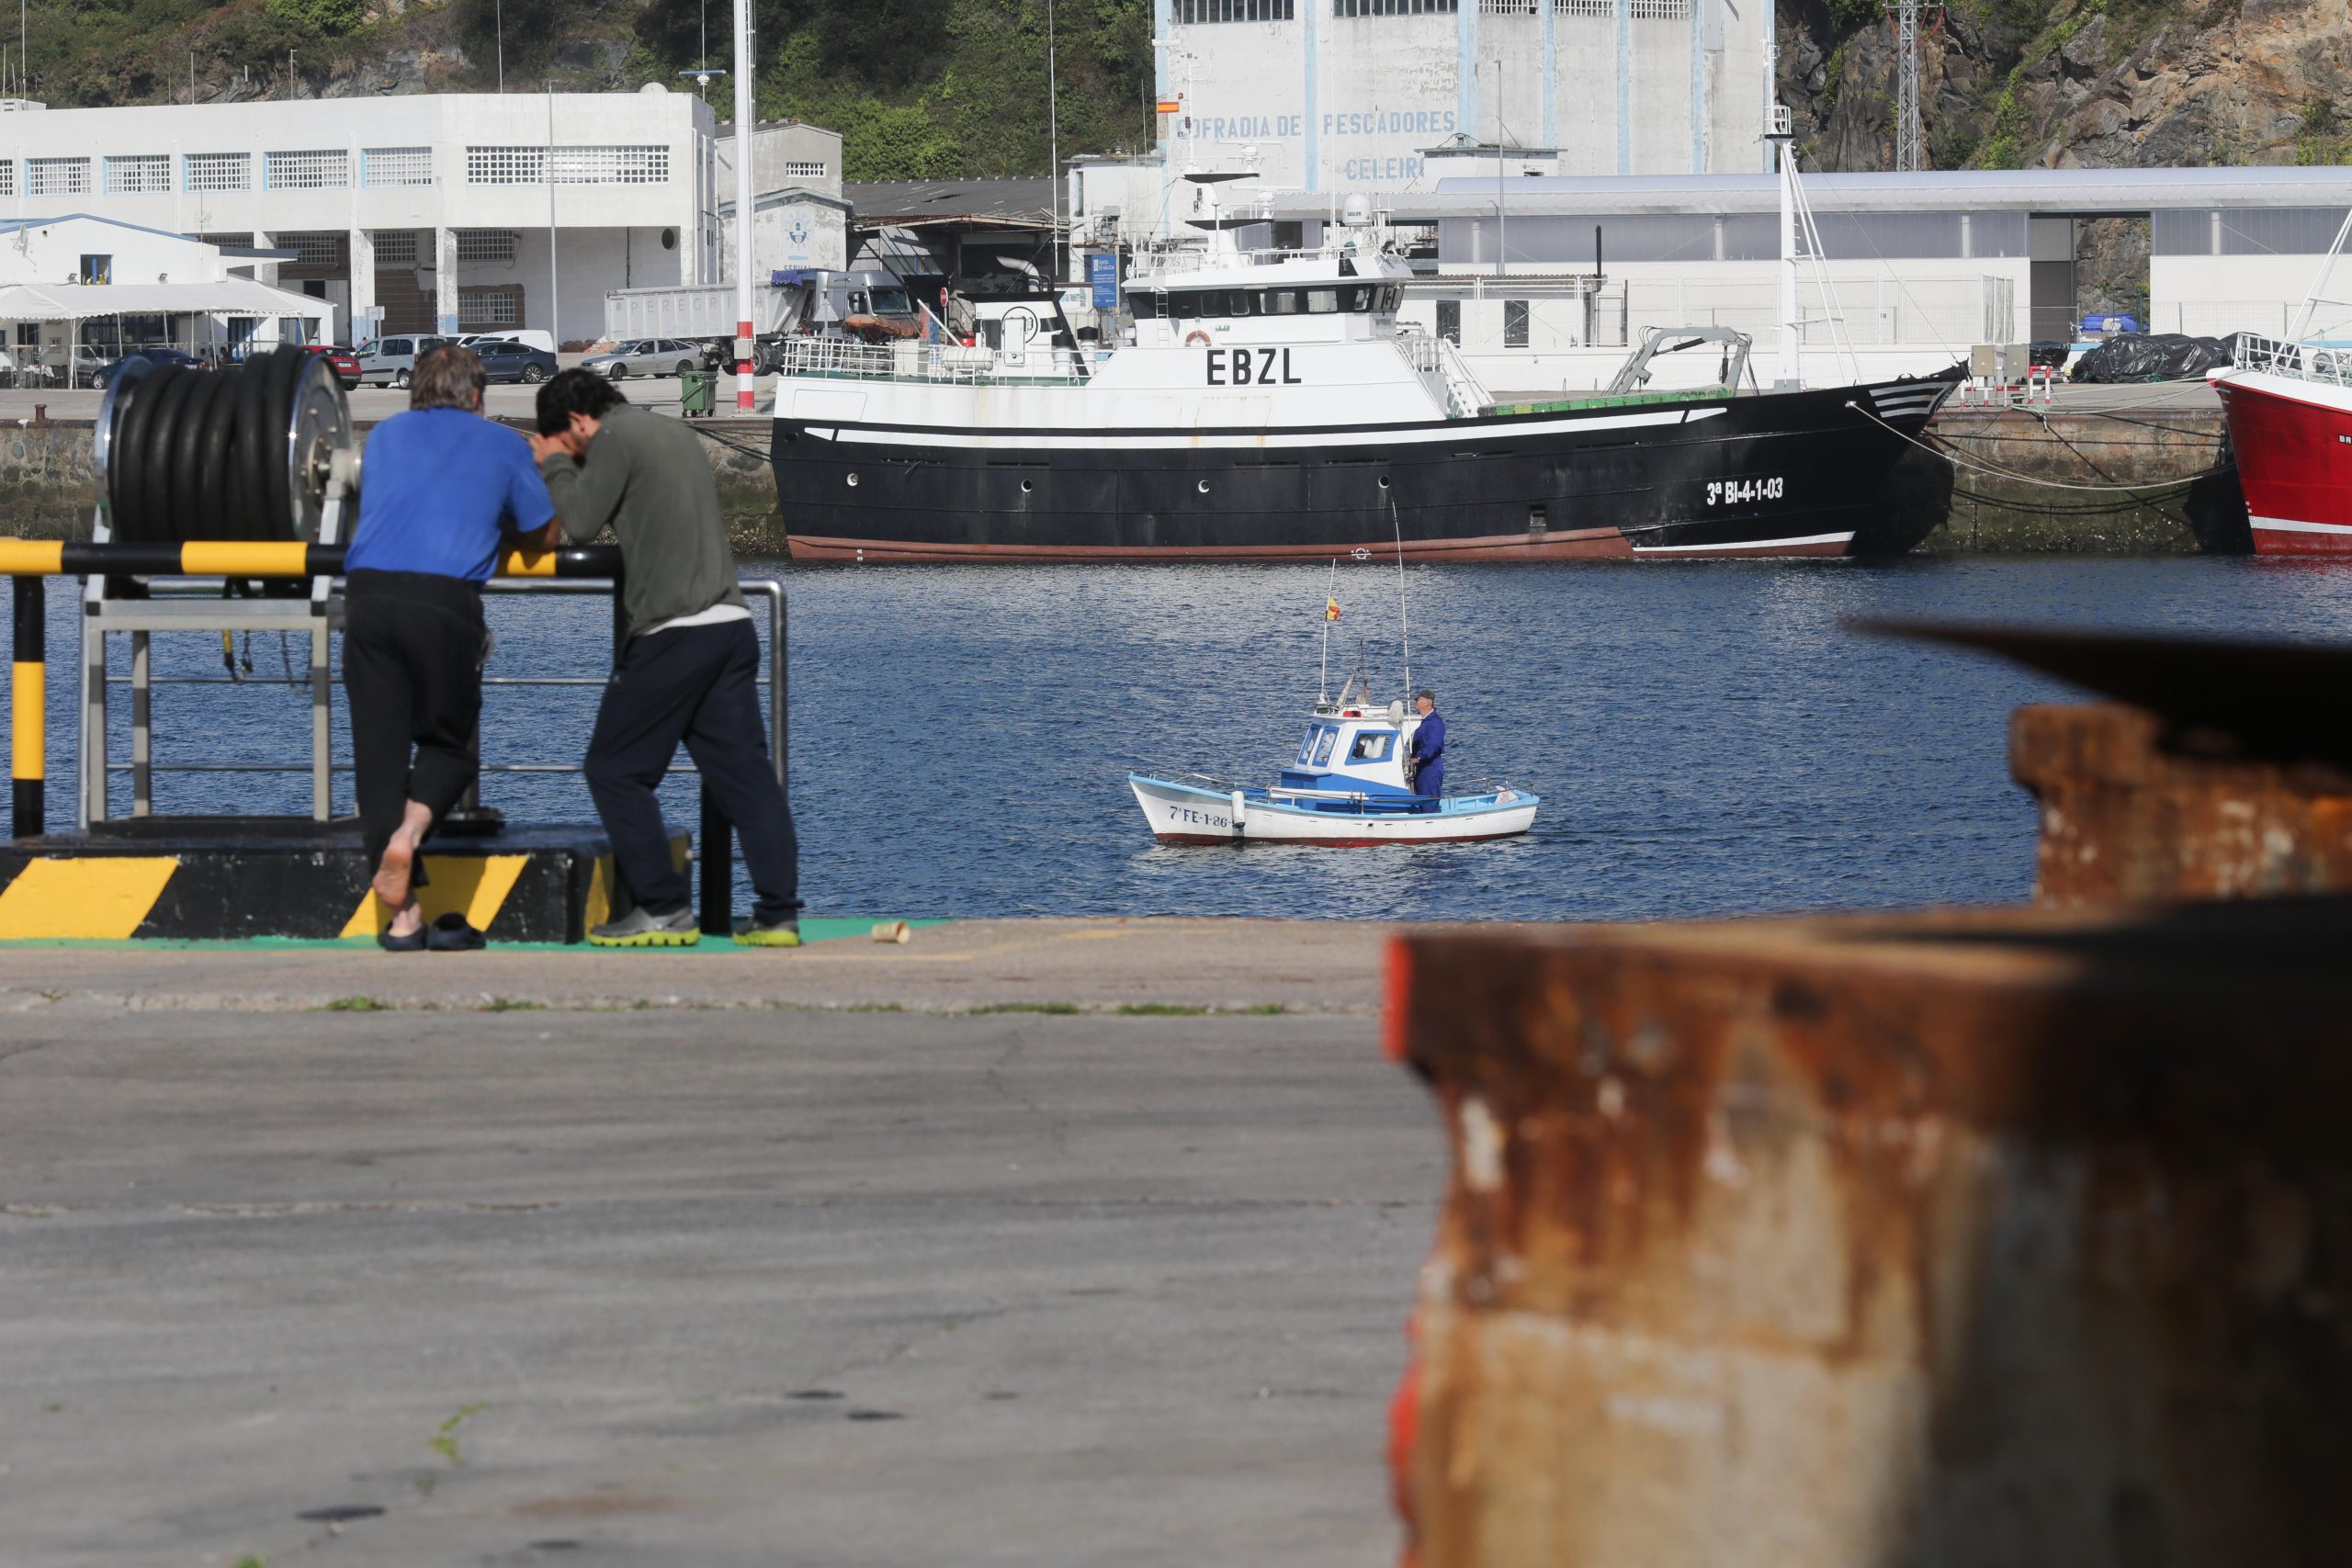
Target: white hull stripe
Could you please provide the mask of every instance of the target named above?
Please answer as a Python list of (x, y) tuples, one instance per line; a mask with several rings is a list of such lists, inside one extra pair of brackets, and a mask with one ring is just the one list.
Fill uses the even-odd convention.
[(806, 434), (820, 439), (854, 441), (878, 446), (1015, 450), (1247, 450), (1451, 444), (1657, 427), (1717, 417), (1726, 412), (1719, 407), (1649, 413), (1482, 427), (1488, 422), (1464, 421), (1454, 424), (1383, 432), (1375, 428), (1341, 436), (1331, 433), (1285, 434), (1271, 430), (1262, 434), (1220, 434), (1139, 435), (1046, 433), (896, 430), (851, 425), (808, 426)]
[(2250, 526), (2256, 530), (2305, 533), (2336, 536), (2352, 536), (2352, 525), (2260, 517), (2249, 518)]
[(1765, 550), (1836, 543), (1840, 544), (1850, 543), (1854, 536), (1853, 530), (1844, 532), (1714, 545), (1656, 546), (1634, 545), (1634, 554), (1698, 553), (1751, 553)]

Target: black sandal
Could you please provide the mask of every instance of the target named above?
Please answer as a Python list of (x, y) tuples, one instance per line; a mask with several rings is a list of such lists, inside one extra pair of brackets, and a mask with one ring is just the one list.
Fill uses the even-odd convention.
[(428, 944), (427, 931), (421, 926), (417, 931), (403, 936), (393, 935), (389, 930), (379, 933), (378, 940), (379, 946), (386, 952), (402, 953), (424, 951)]
[(452, 910), (437, 918), (424, 936), (423, 945), (435, 952), (458, 952), (480, 951), (486, 945), (483, 933), (470, 926), (463, 914)]

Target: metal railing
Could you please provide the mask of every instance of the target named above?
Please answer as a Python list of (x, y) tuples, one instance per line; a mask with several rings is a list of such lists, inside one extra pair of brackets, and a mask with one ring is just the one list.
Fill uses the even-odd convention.
[[(139, 574), (160, 573), (141, 599), (120, 604), (143, 615), (138, 625), (109, 626), (105, 613), (84, 615), (83, 696), (76, 775), (82, 782), (78, 817), (84, 829), (107, 818), (107, 784), (115, 774), (131, 775), (133, 817), (152, 816), (154, 774), (312, 774), (317, 817), (327, 818), (327, 777), (352, 770), (324, 755), (324, 708), (330, 683), (315, 643), (299, 680), (289, 671), (287, 684), (311, 689), (314, 751), (310, 762), (157, 762), (152, 748), (153, 687), (243, 684), (233, 676), (156, 676), (151, 669), (149, 643), (155, 630), (186, 630), (220, 636), (221, 626), (143, 619), (150, 608), (220, 603), (225, 581), (172, 570), (172, 562), (145, 560), (139, 547), (99, 545), (20, 545), (13, 556), (0, 551), (0, 570), (14, 578), (14, 687), (11, 702), (19, 717), (12, 750), (12, 833), (20, 838), (44, 834), (45, 727), (23, 716), (40, 714), (47, 691), (43, 580), (48, 576), (102, 573), (112, 564)], [(783, 583), (774, 579), (738, 580), (746, 597), (766, 602), (769, 671), (755, 683), (767, 688), (771, 760), (789, 807), (788, 613)], [(701, 794), (701, 823), (692, 860), (729, 872), (700, 877), (700, 923), (705, 932), (724, 934), (731, 929), (733, 828), (707, 789)], [(614, 657), (616, 666), (625, 633), (617, 601), (621, 583), (614, 570), (609, 577), (496, 577), (484, 586), (492, 592), (610, 593), (615, 595)], [(103, 693), (118, 686), (131, 692), (132, 757), (120, 763), (109, 758)], [(610, 676), (485, 676), (485, 687), (602, 687)], [(583, 762), (526, 761), (479, 764), (484, 773), (580, 773)], [(131, 673), (117, 677), (105, 660), (104, 638), (116, 630), (132, 637)], [(313, 609), (310, 600), (288, 600), (284, 628)], [(331, 611), (303, 631), (322, 629), (339, 618)], [(297, 544), (284, 547), (292, 560), (311, 553)], [(254, 569), (266, 574), (290, 575), (273, 563)], [(575, 550), (565, 555), (586, 558), (616, 552)], [(279, 628), (280, 620), (253, 622), (259, 630)], [(673, 772), (698, 773), (691, 761)]]
[(1082, 358), (1068, 349), (1037, 347), (1002, 351), (949, 344), (903, 343), (871, 344), (856, 340), (815, 337), (786, 340), (778, 357), (778, 370), (788, 377), (913, 381), (949, 384), (1077, 382), (1086, 378)]
[(2242, 333), (2237, 337), (2233, 360), (2235, 368), (2258, 371), (2312, 382), (2352, 388), (2352, 349), (2293, 343), (2250, 333)]

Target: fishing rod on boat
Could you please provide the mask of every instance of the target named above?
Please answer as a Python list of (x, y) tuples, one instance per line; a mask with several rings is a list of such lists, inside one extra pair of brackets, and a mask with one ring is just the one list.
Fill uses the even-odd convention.
[(1330, 627), (1338, 619), (1339, 610), (1336, 595), (1336, 576), (1339, 560), (1335, 557), (1331, 563), (1330, 583), (1327, 592), (1327, 607), (1323, 624), (1321, 666), (1321, 672), (1318, 679), (1318, 703), (1329, 702), (1328, 681), (1329, 633)]
[(1407, 612), (1406, 577), (1404, 555), (1401, 535), (1401, 520), (1393, 493), (1389, 499), (1393, 524), (1396, 529), (1396, 557), (1399, 577), (1400, 638), (1404, 669), (1404, 685), (1408, 694), (1415, 689), (1410, 668), (1409, 632)]

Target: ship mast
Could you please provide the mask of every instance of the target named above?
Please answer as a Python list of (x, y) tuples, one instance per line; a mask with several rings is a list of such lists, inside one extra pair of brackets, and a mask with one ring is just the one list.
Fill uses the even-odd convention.
[(1791, 110), (1776, 102), (1770, 108), (1766, 140), (1775, 150), (1780, 207), (1779, 325), (1775, 391), (1794, 391), (1802, 389), (1801, 361), (1802, 328), (1798, 304), (1798, 277), (1801, 228)]

